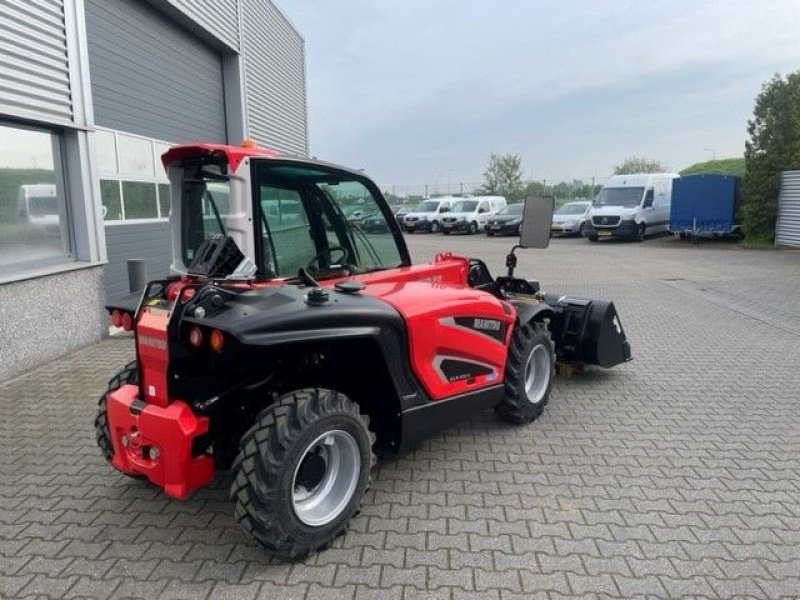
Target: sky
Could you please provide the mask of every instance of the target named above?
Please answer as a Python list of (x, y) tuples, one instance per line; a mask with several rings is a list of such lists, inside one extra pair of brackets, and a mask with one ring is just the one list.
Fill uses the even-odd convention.
[(519, 153), (525, 178), (550, 181), (607, 177), (618, 163), (632, 155), (661, 160), (673, 171), (707, 159), (743, 155), (747, 124), (762, 84), (776, 74), (800, 70), (800, 0), (705, 0), (546, 0), (403, 0), (275, 0), (305, 39), (310, 153), (319, 158), (365, 170), (384, 188), (480, 182), (490, 153)]

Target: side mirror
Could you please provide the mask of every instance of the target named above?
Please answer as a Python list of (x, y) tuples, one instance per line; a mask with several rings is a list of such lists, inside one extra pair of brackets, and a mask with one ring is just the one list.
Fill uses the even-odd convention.
[(554, 198), (550, 196), (530, 196), (525, 199), (519, 246), (523, 248), (548, 248), (550, 239), (550, 231), (554, 207)]

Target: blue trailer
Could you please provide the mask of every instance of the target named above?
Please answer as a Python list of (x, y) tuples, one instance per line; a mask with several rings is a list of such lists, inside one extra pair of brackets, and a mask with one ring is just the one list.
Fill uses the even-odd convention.
[(670, 214), (670, 231), (675, 234), (697, 238), (729, 235), (737, 233), (738, 225), (735, 221), (738, 193), (739, 178), (729, 175), (701, 174), (680, 177), (673, 182), (673, 190)]

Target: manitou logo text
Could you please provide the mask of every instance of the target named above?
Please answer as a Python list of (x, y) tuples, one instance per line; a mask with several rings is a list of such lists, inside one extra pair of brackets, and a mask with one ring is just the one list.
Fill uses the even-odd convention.
[(476, 329), (488, 331), (499, 331), (501, 327), (501, 323), (499, 321), (484, 319), (475, 318), (474, 321), (474, 328)]
[(160, 350), (166, 350), (167, 346), (166, 341), (151, 337), (147, 336), (139, 336), (138, 341), (140, 344), (150, 346), (156, 348)]

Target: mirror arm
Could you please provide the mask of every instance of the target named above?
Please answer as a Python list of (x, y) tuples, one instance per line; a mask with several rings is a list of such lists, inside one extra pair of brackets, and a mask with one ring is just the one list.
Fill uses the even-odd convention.
[(515, 250), (519, 248), (525, 248), (520, 245), (515, 245), (507, 256), (506, 259), (506, 267), (508, 268), (507, 277), (514, 277), (514, 270), (517, 264), (517, 258), (515, 254)]

